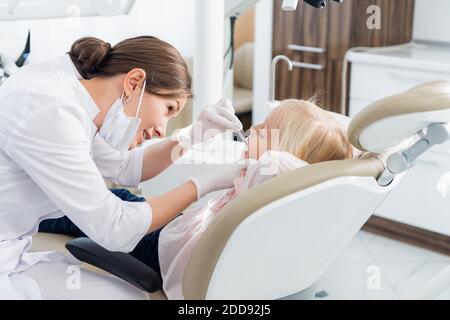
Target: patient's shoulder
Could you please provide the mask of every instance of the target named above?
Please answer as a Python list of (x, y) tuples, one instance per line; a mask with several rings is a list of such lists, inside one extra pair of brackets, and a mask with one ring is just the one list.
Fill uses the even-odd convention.
[(283, 173), (296, 169), (300, 167), (308, 165), (308, 163), (302, 160), (287, 152), (279, 151), (275, 151), (271, 150), (262, 155), (258, 161), (258, 166), (261, 172), (266, 170), (266, 173), (273, 172), (273, 175), (277, 175)]
[(276, 176), (298, 168), (304, 166), (308, 165), (308, 163), (286, 152), (272, 151), (268, 151), (261, 156), (258, 160), (251, 162), (247, 169), (245, 176), (242, 181), (240, 190), (245, 190), (262, 183)]

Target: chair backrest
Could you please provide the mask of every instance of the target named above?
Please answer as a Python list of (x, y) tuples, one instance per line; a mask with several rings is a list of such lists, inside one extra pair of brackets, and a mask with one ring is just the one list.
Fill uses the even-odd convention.
[(446, 123), (450, 122), (450, 82), (446, 81), (437, 81), (420, 85), (402, 93), (385, 98), (375, 102), (364, 109), (356, 115), (349, 126), (348, 133), (352, 144), (359, 149), (365, 151), (378, 152), (382, 152), (401, 143), (410, 138), (418, 132), (433, 123)]
[(244, 193), (224, 207), (221, 211), (211, 222), (199, 241), (191, 257), (183, 278), (183, 293), (187, 299), (246, 298), (277, 298), (300, 291), (310, 285), (338, 252), (361, 227), (387, 195), (391, 188), (380, 188), (375, 180), (384, 170), (384, 164), (377, 158), (368, 159), (324, 162), (300, 168), (272, 179)]

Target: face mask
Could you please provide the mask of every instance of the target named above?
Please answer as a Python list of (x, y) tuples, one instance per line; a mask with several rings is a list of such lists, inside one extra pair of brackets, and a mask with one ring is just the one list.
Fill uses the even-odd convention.
[(124, 112), (124, 104), (123, 98), (124, 94), (118, 99), (114, 103), (108, 111), (103, 124), (98, 134), (113, 148), (119, 151), (124, 152), (128, 151), (129, 147), (133, 141), (141, 124), (141, 119), (138, 117), (140, 110), (143, 97), (145, 91), (146, 81), (144, 81), (143, 88), (140, 97), (137, 110), (135, 117), (128, 117)]

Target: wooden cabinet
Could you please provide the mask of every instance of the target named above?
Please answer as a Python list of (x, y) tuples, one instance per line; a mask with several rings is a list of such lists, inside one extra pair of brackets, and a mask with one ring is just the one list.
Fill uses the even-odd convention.
[[(342, 67), (344, 55), (349, 48), (362, 46), (373, 47), (399, 44), (411, 41), (413, 24), (414, 0), (346, 0), (341, 4), (332, 2), (327, 8), (318, 10), (300, 1), (298, 9), (294, 12), (286, 12), (281, 10), (281, 0), (274, 0), (273, 56), (284, 54), (294, 62), (308, 63), (307, 67), (295, 67), (293, 72), (289, 72), (288, 67), (280, 65), (277, 69), (276, 92), (276, 98), (280, 100), (290, 98), (308, 99), (315, 96), (323, 107), (329, 110), (340, 112)], [(370, 5), (378, 5), (381, 10), (381, 30), (370, 30), (367, 26), (367, 19), (371, 16), (366, 11)], [(311, 51), (297, 50), (295, 46), (315, 48)]]

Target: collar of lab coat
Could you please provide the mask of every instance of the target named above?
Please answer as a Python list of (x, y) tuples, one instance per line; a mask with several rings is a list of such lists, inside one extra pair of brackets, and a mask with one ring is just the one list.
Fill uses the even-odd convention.
[(74, 95), (73, 99), (75, 99), (85, 110), (88, 114), (91, 120), (92, 120), (97, 116), (100, 111), (99, 107), (96, 104), (84, 86), (80, 82), (83, 78), (76, 68), (71, 59), (68, 53), (64, 57), (68, 66), (69, 72), (75, 75), (77, 80), (74, 85)]

